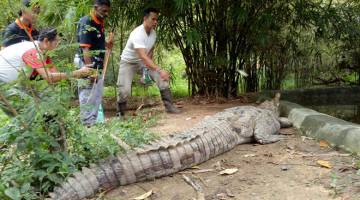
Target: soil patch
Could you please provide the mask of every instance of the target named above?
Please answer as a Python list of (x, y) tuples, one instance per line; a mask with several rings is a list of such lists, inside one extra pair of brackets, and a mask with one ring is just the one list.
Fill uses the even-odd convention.
[[(281, 129), (282, 134), (287, 135), (286, 139), (276, 143), (267, 145), (250, 144), (240, 145), (228, 152), (200, 165), (195, 169), (191, 169), (166, 177), (151, 181), (133, 184), (128, 186), (118, 188), (108, 192), (104, 195), (103, 199), (132, 199), (152, 190), (153, 194), (147, 199), (168, 200), (189, 200), (197, 198), (195, 190), (184, 181), (183, 175), (190, 177), (200, 185), (204, 192), (206, 200), (216, 199), (283, 200), (326, 200), (330, 199), (343, 200), (351, 200), (360, 199), (360, 175), (355, 166), (358, 159), (345, 153), (332, 149), (322, 142), (302, 136), (296, 129)], [(243, 98), (222, 104), (187, 100), (180, 102), (183, 111), (180, 115), (162, 114), (156, 126), (150, 129), (160, 135), (164, 135), (185, 130), (193, 126), (205, 117), (230, 107), (244, 105)], [(219, 175), (219, 171), (230, 168), (238, 168), (237, 172), (231, 175)], [(330, 169), (320, 165), (319, 161), (330, 165)], [(163, 109), (160, 107), (152, 109)]]

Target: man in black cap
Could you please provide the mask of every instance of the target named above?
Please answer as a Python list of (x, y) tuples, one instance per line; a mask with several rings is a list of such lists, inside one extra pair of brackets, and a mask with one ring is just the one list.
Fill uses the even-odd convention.
[[(90, 14), (81, 18), (78, 23), (77, 32), (77, 37), (79, 44), (79, 50), (75, 57), (74, 61), (78, 66), (80, 68), (86, 66), (97, 70), (101, 75), (103, 67), (106, 49), (111, 49), (114, 41), (110, 40), (106, 43), (105, 36), (104, 20), (109, 15), (110, 9), (110, 0), (94, 0), (93, 8)], [(90, 78), (79, 80), (79, 92), (80, 114), (81, 120), (84, 125), (90, 126), (96, 123), (101, 102), (103, 86), (99, 83), (100, 75), (97, 80)], [(94, 94), (101, 93), (100, 95), (96, 95), (95, 99), (90, 99)], [(97, 103), (93, 103), (94, 100)]]
[(40, 12), (40, 8), (38, 4), (31, 4), (31, 0), (23, 0), (22, 4), (22, 8), (19, 12), (19, 18), (16, 19), (16, 21), (7, 26), (3, 34), (2, 48), (24, 41), (31, 41), (30, 35), (33, 39), (37, 39), (38, 34), (40, 33), (38, 31), (34, 29), (33, 24), (35, 23), (36, 17), (39, 13)]

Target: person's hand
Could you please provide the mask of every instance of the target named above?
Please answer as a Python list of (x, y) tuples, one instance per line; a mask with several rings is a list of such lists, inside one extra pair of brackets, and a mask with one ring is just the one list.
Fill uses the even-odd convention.
[(114, 40), (113, 32), (112, 34), (111, 32), (107, 42), (106, 43), (106, 48), (108, 49), (112, 49), (114, 43), (113, 39)]
[(159, 72), (160, 78), (165, 81), (168, 81), (170, 79), (170, 75), (167, 71), (160, 69)]
[(106, 48), (108, 49), (112, 49), (113, 45), (113, 41), (111, 40), (112, 41), (108, 41), (106, 44)]
[(82, 67), (81, 69), (74, 71), (74, 73), (73, 73), (76, 78), (84, 78), (89, 77), (96, 76), (96, 70), (91, 68), (86, 67)]

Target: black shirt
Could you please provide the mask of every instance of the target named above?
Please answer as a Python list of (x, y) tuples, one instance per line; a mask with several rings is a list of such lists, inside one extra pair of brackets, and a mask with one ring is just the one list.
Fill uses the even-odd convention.
[(5, 47), (18, 43), (25, 41), (30, 41), (30, 39), (28, 35), (25, 30), (25, 28), (26, 28), (28, 32), (32, 35), (33, 39), (36, 40), (39, 34), (39, 32), (31, 27), (25, 27), (21, 25), (18, 19), (16, 22), (14, 22), (7, 26), (7, 27), (3, 33), (3, 37), (2, 46)]
[(83, 61), (83, 55), (82, 47), (89, 47), (91, 56), (91, 59), (94, 64), (94, 68), (101, 69), (103, 68), (103, 64), (105, 53), (105, 39), (104, 26), (103, 21), (99, 20), (99, 19), (92, 15), (93, 16), (86, 16), (81, 18), (78, 23), (77, 31), (77, 35), (78, 41), (80, 45), (79, 52), (82, 59)]

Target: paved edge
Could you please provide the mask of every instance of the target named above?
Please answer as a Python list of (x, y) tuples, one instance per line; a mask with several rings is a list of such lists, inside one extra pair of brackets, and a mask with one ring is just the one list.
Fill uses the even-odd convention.
[(316, 111), (291, 102), (285, 101), (281, 101), (280, 106), (280, 112), (281, 116), (288, 117), (290, 121), (292, 121), (295, 127), (299, 129), (302, 133), (310, 137), (315, 138), (319, 140), (325, 140), (329, 142), (332, 146), (338, 147), (347, 151), (360, 155), (360, 125), (348, 122)]

